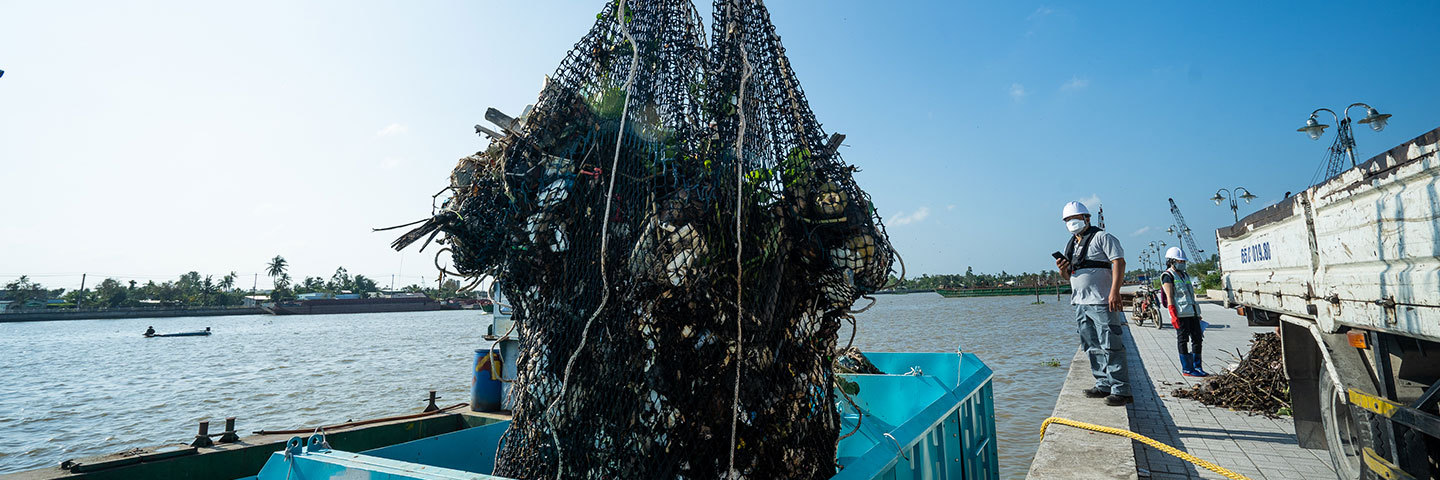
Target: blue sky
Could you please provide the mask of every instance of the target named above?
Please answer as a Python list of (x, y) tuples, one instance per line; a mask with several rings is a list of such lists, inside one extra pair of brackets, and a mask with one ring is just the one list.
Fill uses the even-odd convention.
[[(490, 105), (515, 114), (536, 97), (541, 82), (588, 27), (603, 1), (344, 2), (0, 2), (0, 180), (0, 282), (28, 273), (50, 286), (75, 287), (80, 273), (140, 280), (173, 278), (184, 272), (254, 274), (276, 253), (289, 258), (294, 276), (329, 275), (338, 265), (387, 283), (433, 282), (432, 254), (387, 250), (393, 234), (368, 231), (425, 217), (454, 160), (484, 147), (471, 128)], [(825, 129), (847, 134), (846, 160), (860, 167), (860, 185), (872, 194), (911, 273), (1044, 270), (1066, 238), (1059, 209), (1066, 200), (1097, 199), (1105, 205), (1107, 225), (1134, 255), (1173, 222), (1165, 198), (1175, 197), (1204, 250), (1213, 250), (1213, 229), (1232, 220), (1230, 212), (1206, 200), (1220, 187), (1245, 186), (1260, 197), (1241, 216), (1306, 186), (1333, 136), (1312, 142), (1295, 130), (1313, 109), (1365, 101), (1394, 116), (1385, 132), (1355, 131), (1363, 159), (1440, 125), (1440, 97), (1434, 94), (1436, 32), (1420, 19), (1440, 18), (1440, 3), (1102, 2), (873, 2), (788, 0), (768, 4), (793, 65)]]

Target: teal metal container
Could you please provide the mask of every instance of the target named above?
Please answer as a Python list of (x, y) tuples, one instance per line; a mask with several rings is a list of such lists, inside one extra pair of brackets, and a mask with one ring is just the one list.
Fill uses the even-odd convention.
[(493, 353), (488, 349), (475, 350), (473, 369), (472, 384), (471, 411), (501, 411), (501, 394), (503, 382), (499, 379), (502, 364), (498, 350)]
[[(836, 460), (840, 467), (833, 479), (886, 479), (994, 480), (999, 478), (992, 392), (992, 370), (972, 354), (948, 353), (866, 353), (868, 358), (885, 374), (869, 375), (842, 375), (860, 387), (852, 405), (842, 398), (837, 406), (842, 414), (841, 434), (854, 433), (839, 441)], [(319, 435), (306, 440), (295, 437), (284, 451), (273, 454), (257, 477), (261, 480), (314, 478), (459, 479), (510, 480), (490, 475), (502, 436), (510, 423), (505, 421), (358, 453), (330, 450)], [(477, 366), (483, 354), (477, 350)]]
[(842, 375), (860, 386), (854, 405), (841, 401), (842, 433), (856, 432), (839, 442), (837, 460), (841, 468), (833, 479), (999, 479), (992, 387), (993, 372), (973, 354), (941, 353), (875, 353), (865, 354), (885, 375)]

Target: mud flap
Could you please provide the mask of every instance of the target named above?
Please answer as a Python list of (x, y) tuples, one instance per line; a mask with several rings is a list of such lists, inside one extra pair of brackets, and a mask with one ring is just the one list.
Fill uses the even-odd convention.
[[(1289, 383), (1293, 417), (1298, 445), (1308, 449), (1327, 449), (1325, 432), (1323, 427), (1318, 388), (1319, 380), (1325, 376), (1324, 357), (1320, 351), (1318, 343), (1307, 326), (1281, 321), (1281, 339), (1286, 373)], [(1252, 316), (1257, 310), (1246, 308), (1247, 318)]]

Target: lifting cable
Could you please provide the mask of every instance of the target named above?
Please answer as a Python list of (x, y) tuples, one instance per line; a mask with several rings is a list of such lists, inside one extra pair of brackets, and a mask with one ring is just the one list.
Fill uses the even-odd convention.
[(1049, 417), (1041, 424), (1041, 440), (1043, 441), (1046, 429), (1051, 423), (1056, 423), (1092, 431), (1127, 437), (1145, 444), (1165, 453), (1217, 473), (1233, 480), (1251, 480), (1247, 477), (1234, 472), (1147, 437), (1127, 430), (1081, 422), (1059, 417)]

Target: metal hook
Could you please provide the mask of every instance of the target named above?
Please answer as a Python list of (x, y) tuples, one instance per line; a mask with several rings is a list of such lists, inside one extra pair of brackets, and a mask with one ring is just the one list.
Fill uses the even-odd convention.
[(908, 455), (898, 441), (894, 436), (887, 432), (882, 435), (892, 440), (895, 445), (897, 449), (897, 452), (901, 454), (903, 458), (909, 461)]

